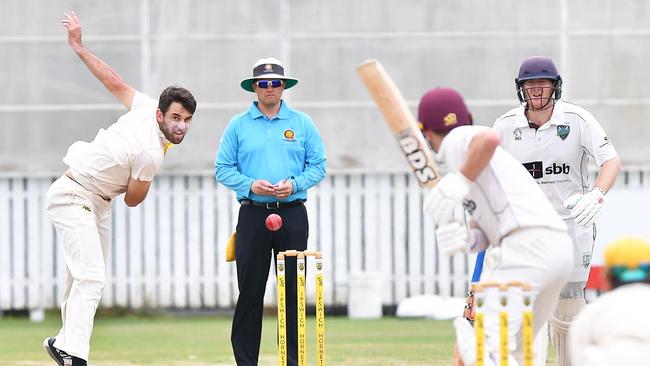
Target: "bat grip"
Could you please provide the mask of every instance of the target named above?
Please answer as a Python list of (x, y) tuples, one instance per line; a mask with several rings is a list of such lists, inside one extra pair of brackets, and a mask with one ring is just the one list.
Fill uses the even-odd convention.
[(471, 280), (472, 284), (480, 281), (484, 260), (485, 252), (485, 250), (478, 252)]

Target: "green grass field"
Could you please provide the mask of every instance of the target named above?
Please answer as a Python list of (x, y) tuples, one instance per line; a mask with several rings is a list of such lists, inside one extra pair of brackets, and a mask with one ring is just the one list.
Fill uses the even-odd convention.
[[(167, 365), (171, 366), (192, 365), (234, 365), (230, 343), (231, 317), (198, 315), (190, 316), (97, 316), (91, 345), (91, 356), (90, 365), (104, 366)], [(326, 317), (326, 359), (328, 365), (344, 366), (349, 365), (450, 365), (455, 337), (451, 321), (439, 321), (420, 319), (405, 320), (387, 316), (379, 320), (351, 320), (346, 317)], [(0, 365), (41, 366), (54, 366), (53, 362), (42, 348), (42, 342), (45, 337), (56, 334), (61, 323), (57, 312), (50, 312), (43, 323), (32, 323), (26, 318), (0, 317)], [(277, 352), (275, 332), (276, 320), (273, 316), (265, 316), (259, 365), (277, 365)], [(308, 352), (309, 356), (308, 365), (315, 365), (314, 318), (310, 316), (307, 329), (309, 336)], [(552, 349), (546, 365), (555, 364)]]
[[(234, 365), (230, 343), (231, 318), (227, 316), (148, 317), (127, 316), (123, 317), (97, 317), (91, 345), (91, 364), (98, 365)], [(329, 365), (449, 365), (454, 341), (453, 327), (450, 321), (416, 320), (405, 320), (389, 317), (378, 320), (351, 320), (345, 317), (326, 317), (326, 360)], [(0, 319), (0, 365), (54, 365), (42, 347), (44, 337), (56, 334), (60, 325), (57, 313), (49, 313), (43, 323), (31, 323), (28, 319), (7, 317)], [(260, 365), (276, 365), (275, 317), (265, 316), (260, 361)], [(310, 366), (315, 364), (314, 321), (312, 316), (308, 325), (309, 340), (308, 349)]]

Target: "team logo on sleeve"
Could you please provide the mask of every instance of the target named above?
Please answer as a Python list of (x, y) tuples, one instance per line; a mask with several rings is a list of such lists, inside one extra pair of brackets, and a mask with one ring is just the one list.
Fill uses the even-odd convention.
[(570, 132), (570, 126), (566, 125), (558, 125), (557, 128), (557, 136), (558, 136), (563, 140), (565, 140), (566, 139)]
[(520, 128), (516, 128), (513, 132), (514, 138), (514, 140), (519, 141), (522, 139), (522, 132)]
[(288, 129), (283, 132), (284, 140), (290, 142), (294, 142), (295, 140), (295, 132), (290, 129)]
[(599, 148), (601, 148), (609, 144), (610, 142), (607, 136), (606, 135), (603, 139), (604, 142), (600, 145), (599, 144)]

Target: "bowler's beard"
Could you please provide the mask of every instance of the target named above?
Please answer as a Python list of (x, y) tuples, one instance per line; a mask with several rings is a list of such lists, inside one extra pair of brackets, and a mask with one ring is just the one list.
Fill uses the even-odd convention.
[(166, 139), (170, 142), (174, 144), (180, 144), (184, 138), (185, 134), (185, 133), (181, 135), (175, 134), (173, 132), (173, 128), (172, 128), (165, 123), (163, 122), (161, 125), (161, 130)]

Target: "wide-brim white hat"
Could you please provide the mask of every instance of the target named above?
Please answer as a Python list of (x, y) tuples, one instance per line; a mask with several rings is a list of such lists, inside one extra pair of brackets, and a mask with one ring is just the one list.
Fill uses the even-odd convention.
[(300, 80), (286, 76), (285, 77), (283, 64), (278, 59), (271, 57), (259, 59), (253, 66), (253, 77), (241, 80), (240, 84), (243, 89), (254, 93), (253, 85), (252, 85), (255, 80), (266, 79), (280, 79), (284, 80), (284, 89), (288, 89), (296, 85)]

